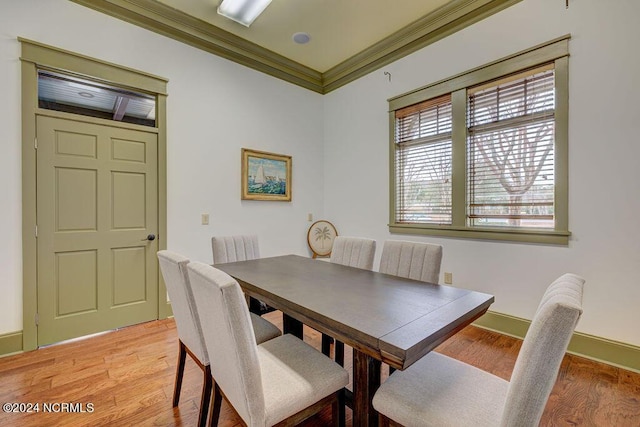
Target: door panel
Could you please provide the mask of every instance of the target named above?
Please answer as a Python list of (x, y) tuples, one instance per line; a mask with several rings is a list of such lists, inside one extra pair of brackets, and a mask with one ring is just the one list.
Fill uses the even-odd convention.
[(112, 149), (113, 159), (141, 163), (146, 163), (146, 155), (145, 144), (138, 141), (133, 141), (117, 139), (113, 138), (112, 141)]
[(147, 234), (157, 234), (157, 134), (50, 117), (37, 116), (38, 152), (37, 157), (38, 289), (38, 346), (71, 338), (155, 319), (158, 315), (157, 240), (146, 241)]
[(64, 168), (55, 168), (55, 192), (56, 220), (55, 232), (92, 231), (97, 231), (97, 185), (98, 179), (96, 170)]
[(135, 247), (137, 248), (118, 248), (112, 250), (112, 274), (113, 302), (113, 306), (142, 302), (146, 300), (146, 287), (144, 286), (146, 273), (146, 263), (145, 248)]
[(82, 157), (97, 158), (97, 137), (94, 135), (78, 134), (80, 133), (59, 131), (55, 143), (56, 154)]
[(97, 251), (91, 250), (89, 251), (61, 252), (55, 254), (55, 268), (54, 281), (55, 291), (56, 317), (92, 312), (98, 310), (97, 301)]
[(113, 220), (112, 229), (144, 229), (146, 221), (146, 202), (145, 197), (146, 191), (145, 174), (141, 173), (119, 172), (112, 172), (112, 194)]

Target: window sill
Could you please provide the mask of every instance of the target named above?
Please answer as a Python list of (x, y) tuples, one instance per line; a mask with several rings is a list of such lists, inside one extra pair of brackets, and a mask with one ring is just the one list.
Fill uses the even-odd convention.
[(471, 228), (442, 225), (420, 224), (388, 224), (390, 233), (401, 234), (411, 234), (428, 235), (458, 238), (507, 241), (532, 243), (562, 245), (568, 245), (570, 233), (569, 231), (558, 231), (533, 229), (529, 230), (515, 229), (489, 228)]

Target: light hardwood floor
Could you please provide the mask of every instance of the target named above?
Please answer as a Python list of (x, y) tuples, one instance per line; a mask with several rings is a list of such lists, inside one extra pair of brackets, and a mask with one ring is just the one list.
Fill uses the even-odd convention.
[[(0, 426), (191, 426), (196, 425), (202, 378), (200, 369), (188, 358), (180, 404), (175, 410), (171, 405), (177, 353), (177, 336), (174, 322), (170, 319), (133, 326), (76, 342), (66, 343), (0, 359), (0, 403), (39, 403), (39, 413), (0, 413)], [(640, 375), (568, 354), (563, 361), (558, 381), (549, 400), (541, 426), (640, 426)], [(520, 347), (520, 340), (469, 326), (437, 349), (441, 352), (508, 379)], [(93, 412), (44, 412), (44, 403), (51, 404), (74, 403), (73, 410), (88, 410), (88, 404), (93, 405)], [(241, 425), (240, 420), (225, 402), (222, 409), (220, 423), (222, 427)], [(306, 422), (307, 427), (329, 425), (330, 413), (326, 411)], [(321, 335), (305, 327), (305, 340), (319, 349)], [(280, 326), (281, 317), (277, 311), (265, 316)], [(346, 346), (344, 359), (350, 362), (351, 350)], [(347, 409), (347, 426), (351, 425), (351, 412)], [(62, 405), (55, 405), (48, 410), (61, 410)]]

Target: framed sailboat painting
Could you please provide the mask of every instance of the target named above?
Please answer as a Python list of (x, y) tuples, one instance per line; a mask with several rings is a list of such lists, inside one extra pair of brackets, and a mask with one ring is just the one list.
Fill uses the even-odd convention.
[(258, 200), (291, 201), (291, 172), (292, 160), (291, 156), (271, 153), (242, 148), (242, 199), (247, 200)]

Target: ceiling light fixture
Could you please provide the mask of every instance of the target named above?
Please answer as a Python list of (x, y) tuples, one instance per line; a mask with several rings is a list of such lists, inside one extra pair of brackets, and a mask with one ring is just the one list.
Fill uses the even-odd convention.
[(247, 27), (262, 13), (271, 2), (271, 0), (223, 0), (217, 10), (220, 15), (239, 23)]

